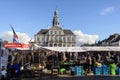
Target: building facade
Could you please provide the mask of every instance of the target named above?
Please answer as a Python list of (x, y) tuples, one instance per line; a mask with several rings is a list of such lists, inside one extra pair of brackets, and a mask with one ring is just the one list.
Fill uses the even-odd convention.
[(115, 34), (111, 35), (107, 38), (101, 41), (99, 41), (97, 45), (102, 46), (120, 46), (120, 35), (117, 33), (113, 33)]
[(72, 31), (68, 29), (62, 29), (60, 26), (60, 22), (58, 14), (58, 10), (55, 10), (53, 19), (52, 23), (52, 27), (48, 29), (41, 29), (36, 35), (35, 33), (34, 39), (36, 44), (41, 46), (52, 47), (72, 47), (76, 46), (76, 37)]

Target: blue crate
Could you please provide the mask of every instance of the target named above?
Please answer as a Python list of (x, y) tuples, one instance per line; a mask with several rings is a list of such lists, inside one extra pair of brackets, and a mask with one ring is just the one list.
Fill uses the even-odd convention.
[(84, 71), (83, 66), (76, 66), (74, 67), (70, 67), (71, 74), (72, 73), (76, 75), (84, 75)]
[(116, 70), (117, 75), (120, 75), (120, 68), (118, 66)]
[(75, 67), (70, 67), (70, 69), (71, 75), (75, 75)]
[(95, 75), (101, 75), (102, 73), (102, 67), (97, 67), (95, 65), (93, 71)]
[(110, 73), (110, 67), (106, 65), (102, 65), (102, 74), (105, 75), (109, 75)]
[(70, 67), (70, 71), (73, 72), (75, 71), (75, 67)]
[(81, 73), (83, 76), (85, 72), (83, 66), (81, 66)]
[(81, 66), (75, 66), (75, 74), (77, 75), (81, 75)]
[(75, 74), (78, 75), (84, 75), (84, 71), (83, 66), (75, 66)]

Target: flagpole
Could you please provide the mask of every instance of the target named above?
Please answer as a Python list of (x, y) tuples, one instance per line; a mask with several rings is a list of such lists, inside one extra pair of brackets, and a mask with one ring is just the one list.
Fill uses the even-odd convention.
[(13, 43), (17, 43), (17, 40), (15, 40), (19, 38), (18, 37), (16, 33), (11, 24), (9, 24), (13, 32)]
[(9, 25), (12, 27), (12, 25), (10, 23)]

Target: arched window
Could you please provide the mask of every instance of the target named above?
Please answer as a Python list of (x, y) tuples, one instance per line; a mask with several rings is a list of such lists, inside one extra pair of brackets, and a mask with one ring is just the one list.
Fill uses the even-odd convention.
[(50, 44), (50, 47), (52, 47), (52, 44)]
[(57, 44), (55, 42), (54, 47), (57, 47)]

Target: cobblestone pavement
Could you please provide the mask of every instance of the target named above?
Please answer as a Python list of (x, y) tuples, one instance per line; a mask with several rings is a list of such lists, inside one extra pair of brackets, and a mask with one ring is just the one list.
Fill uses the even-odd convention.
[(110, 76), (112, 75), (89, 75), (77, 76), (65, 75), (53, 76), (49, 73), (50, 74), (46, 73), (47, 74), (43, 73), (42, 74), (40, 73), (36, 75), (30, 74), (30, 72), (28, 73), (29, 72), (25, 73), (24, 73), (19, 76), (20, 77), (13, 78), (10, 80), (120, 80), (120, 75)]
[(50, 76), (52, 75), (46, 76), (35, 76), (33, 77), (30, 75), (26, 77), (21, 77), (10, 79), (13, 80), (120, 80), (120, 75), (114, 76), (109, 76), (105, 75), (107, 76), (100, 75), (94, 76), (96, 75), (91, 75), (87, 76), (89, 75), (85, 76)]
[(42, 77), (28, 78), (21, 78), (11, 79), (14, 80), (120, 80), (120, 76), (76, 76), (78, 77), (74, 76), (76, 77)]

